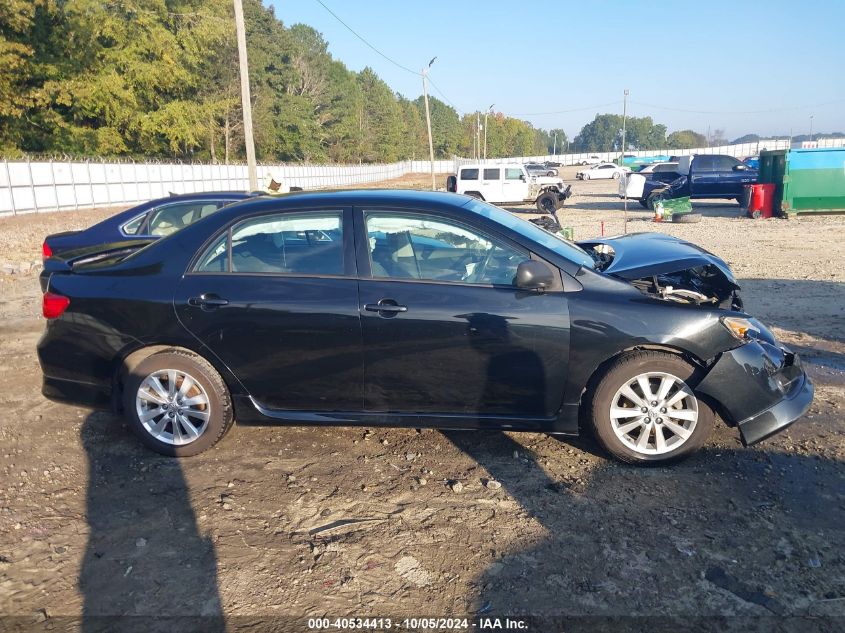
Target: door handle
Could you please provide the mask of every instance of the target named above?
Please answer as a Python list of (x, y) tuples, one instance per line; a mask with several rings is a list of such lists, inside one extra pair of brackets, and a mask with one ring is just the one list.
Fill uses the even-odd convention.
[(215, 294), (204, 293), (198, 297), (193, 297), (188, 300), (189, 305), (200, 307), (205, 310), (210, 310), (219, 307), (227, 305), (229, 301), (220, 297)]
[(408, 310), (407, 306), (399, 305), (394, 301), (390, 299), (382, 299), (376, 304), (366, 304), (364, 307), (365, 311), (390, 313), (393, 314), (405, 312)]

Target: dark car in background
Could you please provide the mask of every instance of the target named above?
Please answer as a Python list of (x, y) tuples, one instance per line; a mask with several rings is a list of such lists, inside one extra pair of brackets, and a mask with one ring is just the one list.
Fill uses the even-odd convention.
[(658, 196), (673, 198), (688, 196), (692, 199), (732, 199), (741, 204), (744, 198), (744, 187), (757, 181), (758, 172), (733, 156), (713, 154), (705, 155), (683, 156), (679, 158), (677, 170), (678, 178), (668, 183), (652, 179), (645, 182), (640, 202), (643, 206), (654, 210), (654, 203)]
[(542, 163), (529, 163), (525, 164), (525, 168), (530, 176), (544, 176), (553, 177), (558, 175), (558, 170)]
[(116, 214), (84, 230), (64, 232), (48, 235), (42, 245), (42, 254), (45, 259), (53, 255), (97, 245), (137, 240), (146, 241), (158, 239), (213, 213), (225, 205), (254, 196), (244, 192), (230, 192), (197, 193), (174, 195), (146, 202)]
[(217, 444), (234, 422), (522, 430), (577, 435), (583, 422), (610, 453), (627, 462), (664, 462), (687, 456), (705, 442), (717, 413), (751, 445), (788, 426), (809, 408), (814, 390), (796, 354), (778, 342), (766, 327), (743, 311), (736, 280), (724, 261), (700, 247), (663, 234), (641, 234), (571, 243), (484, 201), (456, 194), (406, 191), (341, 191), (257, 199), (234, 204), (129, 254), (109, 251), (48, 260), (40, 277), (46, 328), (38, 344), (44, 395), (57, 401), (122, 410), (133, 430), (149, 448), (173, 456), (194, 455)]

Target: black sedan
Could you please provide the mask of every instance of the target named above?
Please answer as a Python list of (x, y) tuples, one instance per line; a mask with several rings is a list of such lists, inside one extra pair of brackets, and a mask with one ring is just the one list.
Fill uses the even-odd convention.
[(42, 245), (42, 253), (44, 258), (81, 248), (120, 241), (151, 241), (170, 234), (183, 227), (216, 211), (223, 206), (253, 196), (254, 194), (231, 192), (197, 193), (174, 195), (146, 202), (116, 214), (84, 230), (58, 233), (47, 236)]
[(175, 456), (194, 455), (216, 444), (235, 422), (524, 430), (576, 435), (581, 419), (610, 453), (628, 462), (661, 462), (682, 457), (703, 445), (718, 413), (749, 445), (783, 429), (808, 409), (814, 393), (797, 355), (778, 342), (766, 327), (743, 312), (736, 281), (723, 260), (691, 244), (664, 235), (638, 234), (573, 244), (486, 202), (455, 194), (389, 191), (299, 193), (237, 203), (130, 254), (121, 245), (48, 260), (41, 276), (46, 329), (38, 345), (45, 396), (55, 400), (122, 410), (139, 437), (152, 449)]

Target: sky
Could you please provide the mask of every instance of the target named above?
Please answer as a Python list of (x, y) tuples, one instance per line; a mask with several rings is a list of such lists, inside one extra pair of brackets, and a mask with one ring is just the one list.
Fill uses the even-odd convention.
[[(339, 18), (396, 63), (417, 71), (437, 56), (431, 70), (432, 94), (454, 106), (462, 114), (494, 106), (494, 110), (528, 120), (539, 128), (563, 128), (571, 139), (598, 113), (622, 113), (623, 89), (629, 89), (628, 115), (652, 117), (671, 131), (690, 128), (700, 132), (722, 129), (729, 140), (748, 133), (782, 136), (813, 133), (845, 130), (845, 36), (845, 3), (841, 0), (661, 0), (530, 0), (526, 3), (512, 0), (322, 0)], [(369, 66), (396, 91), (412, 99), (422, 93), (421, 78), (398, 67), (364, 44), (315, 0), (263, 0), (286, 25), (304, 22), (324, 34), (330, 53), (354, 71)]]

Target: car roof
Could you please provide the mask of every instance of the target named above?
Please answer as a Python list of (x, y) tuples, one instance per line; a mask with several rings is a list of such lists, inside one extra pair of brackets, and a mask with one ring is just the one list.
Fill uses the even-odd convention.
[(229, 205), (217, 213), (219, 217), (279, 209), (303, 207), (326, 206), (358, 206), (367, 205), (380, 206), (395, 204), (407, 207), (425, 206), (436, 206), (463, 207), (474, 198), (460, 194), (406, 189), (362, 189), (360, 190), (327, 190), (294, 192), (277, 195), (264, 195)]
[(238, 199), (243, 199), (256, 196), (260, 194), (241, 191), (214, 191), (210, 192), (200, 192), (177, 194), (172, 193), (168, 196), (151, 201), (152, 203), (159, 204), (168, 202), (217, 199), (225, 198)]

